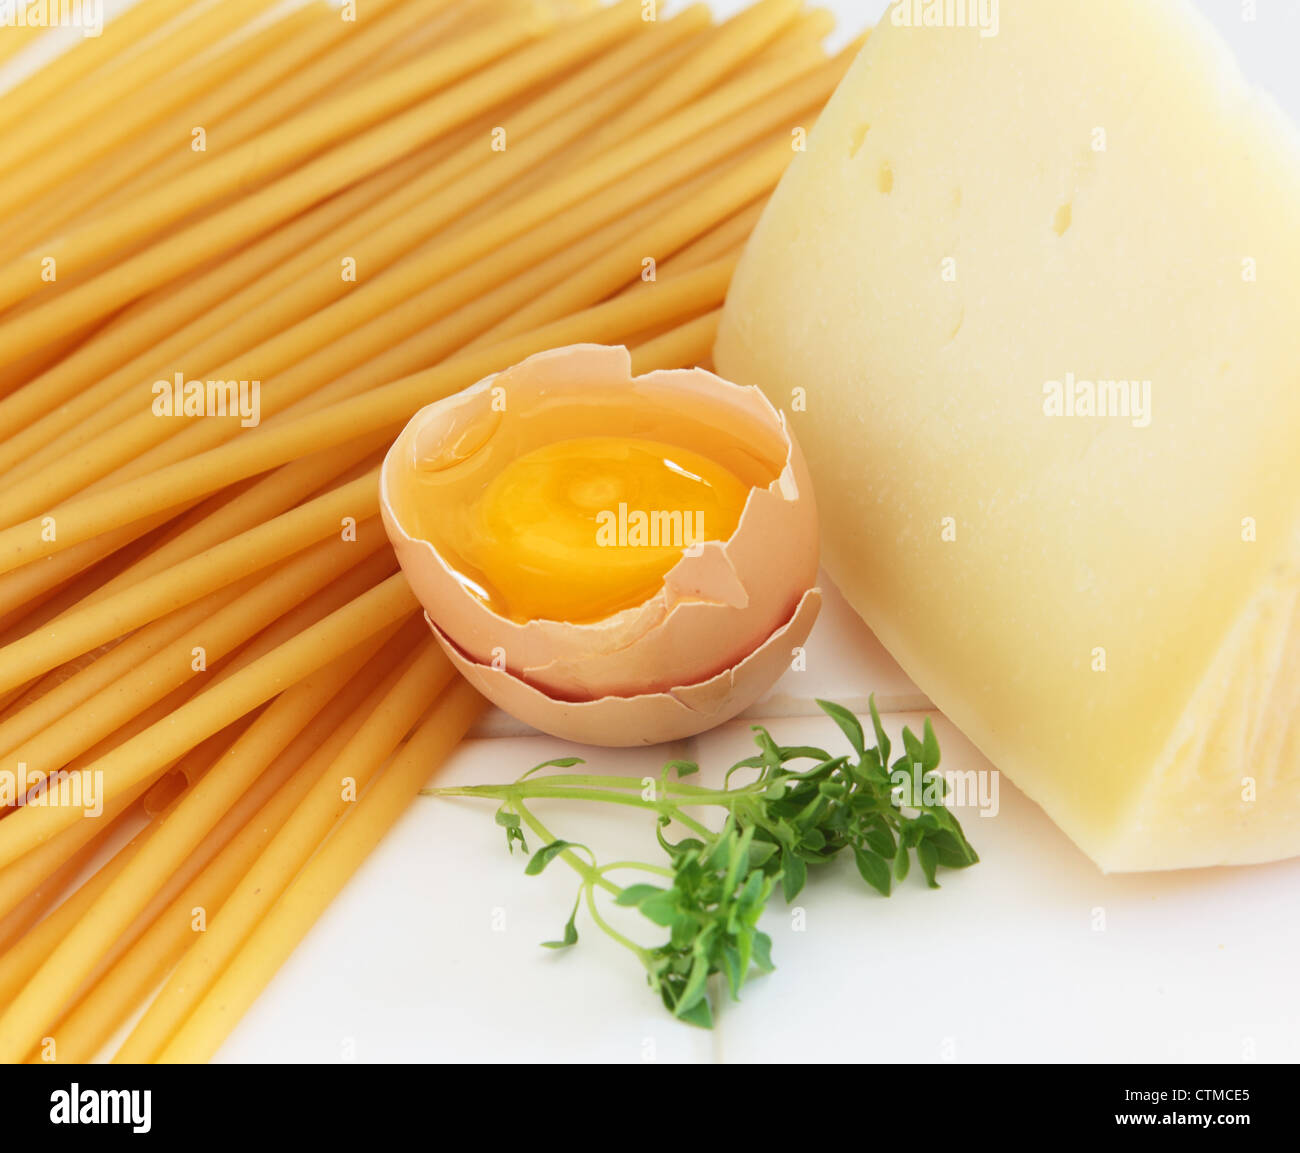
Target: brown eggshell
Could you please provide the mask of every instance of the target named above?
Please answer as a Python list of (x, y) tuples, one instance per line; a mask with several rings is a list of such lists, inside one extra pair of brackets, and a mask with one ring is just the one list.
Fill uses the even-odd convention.
[(557, 700), (505, 670), (469, 659), (426, 615), (426, 619), (453, 665), (480, 693), (514, 717), (550, 735), (573, 742), (610, 747), (632, 747), (683, 739), (702, 733), (736, 716), (762, 697), (790, 666), (792, 651), (806, 641), (822, 604), (820, 590), (810, 589), (802, 596), (792, 617), (753, 652), (734, 667), (701, 682), (663, 692), (629, 696), (609, 696), (583, 701)]
[[(637, 696), (702, 683), (742, 661), (787, 620), (816, 579), (818, 564), (817, 513), (806, 463), (783, 418), (758, 389), (735, 385), (701, 369), (653, 372), (634, 378), (627, 348), (581, 345), (543, 353), (417, 413), (390, 448), (381, 473), (381, 507), (386, 528), (411, 587), (438, 627), (469, 660), (488, 666), (503, 653), (507, 669), (553, 699), (577, 700)], [(736, 529), (727, 542), (711, 541), (683, 556), (666, 577), (661, 591), (639, 606), (587, 624), (539, 620), (522, 624), (503, 617), (467, 590), (430, 542), (407, 534), (390, 501), (390, 476), (474, 427), (473, 416), (491, 408), (493, 391), (504, 388), (509, 412), (524, 411), (545, 397), (550, 404), (570, 396), (576, 403), (601, 388), (630, 388), (676, 410), (712, 413), (757, 442), (764, 437), (774, 459), (785, 459), (778, 478), (766, 488), (753, 488)]]

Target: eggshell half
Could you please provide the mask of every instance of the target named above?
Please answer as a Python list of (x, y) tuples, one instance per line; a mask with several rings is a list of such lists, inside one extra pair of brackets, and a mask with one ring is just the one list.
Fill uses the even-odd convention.
[(735, 666), (704, 681), (663, 692), (631, 696), (606, 696), (581, 702), (556, 699), (504, 669), (474, 661), (461, 651), (425, 614), (433, 632), (456, 669), (484, 696), (519, 720), (553, 736), (578, 743), (612, 747), (632, 747), (682, 739), (702, 733), (736, 716), (761, 698), (789, 667), (793, 651), (807, 640), (821, 605), (821, 590), (811, 589), (802, 596), (792, 617), (753, 652)]
[[(708, 727), (691, 704), (715, 691), (719, 678), (732, 678), (721, 702), (743, 699), (727, 716), (756, 699), (780, 674), (758, 654), (787, 630), (815, 615), (820, 598), (807, 598), (818, 572), (818, 518), (807, 466), (782, 416), (757, 388), (737, 386), (701, 369), (653, 372), (634, 378), (627, 348), (581, 345), (543, 353), (417, 413), (390, 448), (381, 473), (381, 505), (384, 521), (405, 575), (441, 637), (462, 663), (495, 689), (480, 688), (509, 711), (548, 732), (570, 727), (566, 720), (547, 720), (547, 708), (564, 703), (563, 716), (581, 717), (583, 729), (616, 745), (645, 743)], [(466, 589), (430, 542), (408, 534), (392, 508), (390, 477), (474, 425), (473, 416), (491, 410), (494, 389), (505, 389), (508, 410), (570, 397), (576, 402), (601, 388), (629, 388), (679, 410), (716, 413), (731, 431), (762, 439), (774, 460), (784, 460), (779, 476), (766, 488), (752, 489), (736, 530), (727, 542), (710, 542), (683, 557), (666, 576), (662, 590), (640, 605), (590, 624), (538, 620), (522, 624), (502, 617)], [(629, 741), (617, 740), (619, 724), (648, 718), (652, 709), (665, 727), (639, 725)], [(760, 669), (773, 674), (754, 692)], [(625, 721), (590, 719), (606, 712)], [(789, 660), (788, 645), (776, 664)]]

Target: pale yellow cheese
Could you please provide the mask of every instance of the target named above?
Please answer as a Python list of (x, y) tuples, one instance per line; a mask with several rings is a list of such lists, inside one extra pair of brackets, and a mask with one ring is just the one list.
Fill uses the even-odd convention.
[[(1105, 869), (1134, 870), (1262, 861), (1300, 853), (1300, 140), (1291, 122), (1246, 82), (1214, 32), (1184, 0), (1003, 0), (996, 36), (974, 28), (898, 27), (886, 16), (793, 164), (753, 237), (730, 295), (715, 354), (721, 374), (760, 386), (786, 411), (807, 454), (823, 515), (825, 563), (854, 606), (933, 701)], [(1137, 381), (1136, 390), (1094, 389), (1100, 415), (1089, 415), (1083, 381)]]

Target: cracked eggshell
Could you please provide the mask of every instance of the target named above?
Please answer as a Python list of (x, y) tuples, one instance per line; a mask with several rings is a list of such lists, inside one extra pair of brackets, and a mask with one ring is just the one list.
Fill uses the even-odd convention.
[(426, 615), (435, 636), (456, 669), (476, 690), (512, 716), (552, 736), (578, 743), (610, 747), (633, 747), (685, 739), (722, 724), (756, 703), (789, 667), (791, 651), (806, 642), (823, 602), (819, 588), (806, 591), (790, 620), (740, 663), (702, 682), (662, 692), (631, 696), (606, 696), (580, 702), (553, 698), (505, 670), (472, 660), (462, 653)]
[[(404, 573), (449, 655), (484, 693), (508, 711), (539, 728), (592, 743), (641, 744), (705, 730), (755, 701), (787, 667), (791, 647), (805, 640), (821, 598), (808, 596), (818, 573), (818, 516), (805, 461), (783, 418), (758, 389), (732, 384), (702, 369), (661, 371), (634, 377), (627, 348), (580, 345), (540, 354), (455, 396), (433, 403), (415, 415), (387, 453), (381, 474), (381, 511)], [(410, 535), (399, 521), (389, 495), (392, 475), (481, 427), (499, 389), (506, 397), (504, 418), (543, 402), (581, 401), (599, 389), (629, 389), (652, 405), (713, 417), (783, 462), (778, 476), (767, 488), (753, 488), (731, 539), (709, 542), (684, 556), (666, 576), (661, 591), (642, 604), (588, 624), (538, 620), (522, 624), (500, 616), (469, 591), (428, 541)]]

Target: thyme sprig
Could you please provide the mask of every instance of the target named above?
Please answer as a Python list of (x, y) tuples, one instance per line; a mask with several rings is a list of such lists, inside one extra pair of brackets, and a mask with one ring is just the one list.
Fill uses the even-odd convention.
[[(530, 857), (525, 872), (536, 876), (559, 858), (579, 875), (579, 892), (560, 938), (543, 944), (562, 949), (578, 943), (577, 917), (584, 905), (596, 927), (637, 956), (652, 988), (675, 1018), (707, 1028), (714, 1022), (709, 979), (721, 974), (734, 1001), (751, 975), (772, 971), (771, 940), (757, 925), (778, 883), (788, 903), (804, 889), (809, 870), (850, 851), (862, 880), (885, 897), (907, 877), (914, 859), (929, 888), (937, 888), (939, 868), (964, 868), (979, 861), (957, 819), (945, 805), (946, 784), (937, 773), (941, 750), (928, 719), (919, 738), (908, 728), (903, 729), (903, 750), (895, 760), (873, 699), (869, 708), (875, 744), (870, 746), (858, 717), (837, 703), (817, 701), (847, 739), (850, 752), (837, 756), (814, 746), (780, 746), (761, 725), (753, 728), (757, 752), (729, 768), (719, 789), (689, 783), (700, 767), (691, 761), (668, 761), (657, 779), (562, 772), (585, 763), (574, 757), (539, 764), (511, 784), (425, 790), (429, 795), (491, 798), (499, 803), (495, 820), (504, 830), (508, 847), (527, 851), (529, 833), (543, 844)], [(602, 866), (588, 847), (556, 837), (538, 818), (531, 803), (550, 799), (617, 804), (654, 812), (665, 863), (617, 861)], [(600, 889), (618, 906), (635, 907), (650, 923), (668, 930), (667, 941), (650, 948), (636, 943), (609, 923), (595, 898)], [(724, 822), (714, 830), (687, 810), (722, 809)], [(609, 875), (631, 870), (655, 879), (623, 886)], [(687, 834), (674, 843), (664, 833), (674, 824)]]

